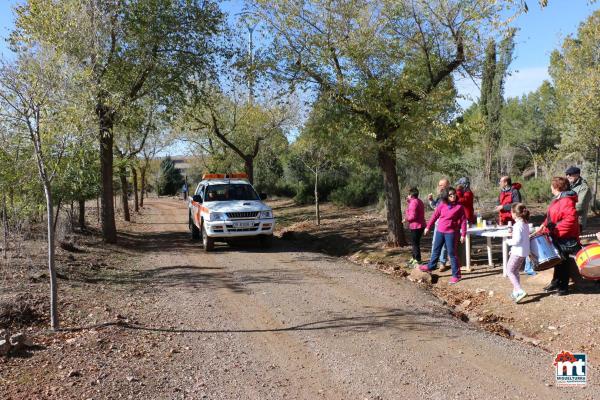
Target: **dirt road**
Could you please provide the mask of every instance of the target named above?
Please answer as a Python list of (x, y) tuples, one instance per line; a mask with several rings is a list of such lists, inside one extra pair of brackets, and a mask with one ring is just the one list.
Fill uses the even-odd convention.
[[(149, 199), (144, 220), (137, 223), (138, 231), (127, 235), (139, 257), (129, 274), (117, 283), (122, 285), (122, 302), (131, 306), (119, 326), (85, 331), (72, 342), (93, 343), (94, 351), (87, 345), (50, 349), (49, 365), (58, 366), (63, 373), (45, 378), (46, 394), (55, 392), (60, 397), (76, 393), (79, 398), (114, 398), (303, 399), (507, 399), (600, 398), (600, 390), (594, 369), (588, 375), (591, 382), (586, 388), (558, 388), (554, 386), (553, 355), (533, 347), (486, 333), (453, 318), (437, 299), (407, 281), (392, 280), (386, 275), (334, 258), (289, 247), (288, 243), (278, 242), (267, 251), (251, 244), (232, 247), (218, 244), (214, 253), (204, 254), (200, 244), (189, 240), (186, 207), (181, 201)], [(75, 383), (64, 389), (65, 373), (75, 369)], [(76, 365), (69, 352), (86, 355)]]

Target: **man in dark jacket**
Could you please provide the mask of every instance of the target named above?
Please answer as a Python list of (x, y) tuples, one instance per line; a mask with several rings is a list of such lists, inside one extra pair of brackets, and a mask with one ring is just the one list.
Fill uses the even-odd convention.
[(578, 200), (576, 204), (576, 208), (580, 229), (581, 230), (585, 229), (587, 222), (587, 216), (592, 198), (592, 194), (586, 181), (580, 176), (581, 170), (577, 167), (571, 165), (565, 172), (567, 178), (570, 184), (570, 189), (576, 193)]
[(499, 214), (499, 225), (505, 225), (510, 222), (514, 223), (511, 213), (512, 204), (521, 202), (521, 195), (519, 191), (522, 186), (518, 183), (512, 183), (510, 176), (504, 176), (500, 178), (500, 183), (501, 191), (498, 200), (498, 205), (495, 209)]

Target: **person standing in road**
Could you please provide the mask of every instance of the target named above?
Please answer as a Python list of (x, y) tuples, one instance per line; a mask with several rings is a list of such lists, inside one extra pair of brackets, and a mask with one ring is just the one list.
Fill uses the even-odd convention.
[(576, 193), (578, 200), (576, 204), (576, 209), (578, 217), (578, 221), (580, 226), (580, 231), (582, 231), (586, 228), (587, 222), (587, 217), (592, 197), (592, 194), (586, 181), (581, 177), (579, 168), (571, 165), (565, 172), (567, 178), (570, 184), (570, 189)]
[(512, 206), (513, 204), (520, 203), (522, 198), (520, 193), (521, 183), (515, 183), (513, 184), (509, 176), (504, 176), (500, 178), (500, 186), (501, 190), (499, 195), (497, 207), (495, 209), (499, 214), (499, 225), (507, 225), (509, 222), (514, 223), (511, 212)]
[(408, 263), (412, 265), (417, 264), (421, 264), (422, 261), (421, 256), (420, 244), (424, 229), (426, 225), (425, 217), (424, 204), (419, 198), (419, 193), (418, 189), (413, 187), (409, 190), (409, 194), (407, 198), (408, 206), (407, 204), (406, 215), (404, 222), (408, 222), (411, 234), (412, 250), (412, 258)]
[(445, 244), (451, 264), (452, 272), (452, 277), (449, 281), (450, 284), (457, 284), (461, 279), (460, 263), (457, 255), (458, 247), (458, 243), (464, 243), (467, 231), (467, 225), (464, 207), (457, 202), (457, 196), (454, 188), (449, 187), (443, 191), (440, 197), (442, 201), (437, 207), (434, 213), (430, 219), (424, 232), (425, 236), (438, 220), (439, 221), (436, 231), (437, 240), (436, 245), (432, 250), (432, 255), (428, 264), (422, 265), (418, 268), (422, 271), (427, 272), (436, 269), (438, 259), (443, 245)]
[(185, 181), (182, 187), (182, 192), (183, 200), (186, 200), (188, 195), (188, 187), (186, 182)]
[[(434, 199), (432, 192), (428, 194), (428, 202), (431, 209), (434, 210), (436, 209), (438, 205), (442, 203), (441, 195), (445, 189), (447, 189), (450, 185), (449, 179), (443, 178), (438, 183), (437, 192), (438, 196)], [(447, 249), (444, 242), (442, 246), (439, 258), (439, 264), (440, 272), (446, 271), (450, 268), (446, 265), (448, 258)], [(434, 229), (433, 237), (432, 242), (432, 249), (436, 247), (438, 235), (436, 235), (436, 230)], [(437, 222), (435, 226), (437, 227)]]

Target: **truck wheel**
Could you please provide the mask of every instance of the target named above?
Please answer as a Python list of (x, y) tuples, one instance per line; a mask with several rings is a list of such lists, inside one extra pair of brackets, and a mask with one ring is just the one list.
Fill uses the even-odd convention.
[(199, 230), (193, 221), (191, 214), (191, 212), (190, 211), (189, 218), (189, 226), (191, 233), (191, 238), (194, 240), (196, 240), (200, 238), (200, 232)]
[(202, 224), (202, 237), (203, 247), (205, 252), (209, 252), (213, 250), (214, 248), (214, 238), (210, 238), (207, 234), (204, 224)]
[(273, 239), (273, 235), (263, 235), (265, 236), (260, 236), (259, 241), (260, 239), (260, 244), (262, 248), (271, 248)]

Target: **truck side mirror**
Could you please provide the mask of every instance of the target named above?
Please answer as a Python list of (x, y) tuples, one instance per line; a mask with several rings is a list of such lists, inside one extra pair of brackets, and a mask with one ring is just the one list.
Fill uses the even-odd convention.
[(201, 195), (195, 194), (197, 195), (193, 195), (192, 199), (194, 202), (201, 203), (203, 202)]
[(260, 193), (259, 197), (260, 197), (261, 200), (266, 200), (267, 198), (267, 194), (265, 193)]

